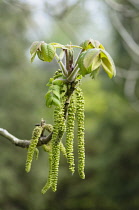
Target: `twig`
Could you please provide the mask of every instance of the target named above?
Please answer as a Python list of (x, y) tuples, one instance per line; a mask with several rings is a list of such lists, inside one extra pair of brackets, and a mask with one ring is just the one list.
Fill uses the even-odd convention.
[(58, 55), (56, 53), (55, 55), (56, 61), (57, 61), (65, 77), (68, 76), (68, 73), (63, 63), (60, 59)]
[(133, 53), (137, 56), (139, 56), (139, 47), (138, 45), (127, 31), (124, 27), (119, 19), (116, 14), (115, 14), (111, 15), (111, 16), (113, 23), (114, 27), (116, 28), (120, 35), (126, 43), (126, 44), (130, 49), (132, 52)]
[[(79, 3), (81, 3), (81, 0), (77, 0), (77, 1), (70, 5), (67, 4), (67, 2), (63, 1), (61, 5), (62, 8), (61, 8), (60, 13), (56, 11), (55, 7), (56, 9), (55, 5), (51, 5), (51, 4), (46, 2), (45, 5), (46, 5), (45, 8), (46, 12), (51, 16), (55, 18), (60, 20), (64, 18), (77, 6), (78, 6)], [(83, 3), (84, 0), (82, 0)]]
[(9, 141), (15, 145), (20, 147), (27, 148), (29, 146), (30, 142), (29, 140), (23, 140), (19, 139), (13, 135), (11, 134), (6, 130), (2, 128), (0, 128), (0, 135), (4, 137), (9, 140)]
[(137, 0), (138, 1), (134, 0), (129, 0), (127, 1), (137, 9), (139, 9), (139, 1)]
[[(16, 137), (7, 131), (6, 129), (0, 128), (0, 135), (4, 137), (8, 140), (13, 144), (16, 146), (18, 146), (24, 148), (28, 148), (30, 144), (30, 140), (22, 140)], [(46, 144), (51, 140), (52, 134), (51, 132), (47, 137), (42, 137), (40, 138), (37, 146), (42, 146), (40, 145)]]
[(115, 2), (117, 1), (109, 0), (105, 0), (105, 1), (107, 4), (109, 6), (114, 10), (118, 12), (123, 13), (121, 14), (127, 17), (132, 18), (139, 16), (139, 12), (134, 10), (135, 9), (129, 9), (128, 5), (123, 4), (125, 5)]

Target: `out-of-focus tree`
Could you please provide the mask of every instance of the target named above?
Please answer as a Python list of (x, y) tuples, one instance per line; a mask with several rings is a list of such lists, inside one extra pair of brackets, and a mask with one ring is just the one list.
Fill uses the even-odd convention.
[[(138, 44), (139, 40), (138, 36), (139, 30), (137, 26), (139, 23), (139, 5), (138, 1), (133, 1), (129, 0), (125, 2), (125, 1), (111, 1), (106, 0), (106, 2), (109, 7), (109, 11), (111, 10), (110, 14), (111, 20), (115, 30), (118, 33), (115, 33), (115, 37), (117, 36), (120, 41), (119, 44), (117, 42), (117, 53), (118, 75), (121, 79), (121, 80), (124, 84), (123, 90), (125, 95), (128, 99), (132, 106), (138, 111), (139, 111), (139, 98), (138, 89), (139, 89), (138, 85), (139, 73), (138, 69), (139, 61), (138, 59), (139, 55), (139, 46)], [(121, 51), (123, 56), (121, 60)]]
[[(46, 115), (43, 99), (45, 92), (45, 85), (47, 81), (46, 76), (46, 72), (42, 71), (41, 74), (36, 69), (32, 67), (27, 56), (27, 50), (30, 44), (29, 37), (27, 37), (28, 27), (33, 21), (31, 15), (30, 7), (26, 4), (19, 1), (11, 0), (13, 1), (0, 1), (0, 23), (1, 27), (0, 40), (0, 96), (0, 127), (5, 128), (19, 137), (30, 139), (32, 130), (34, 124), (41, 120), (42, 115)], [(27, 204), (27, 200), (26, 194), (33, 192), (34, 188), (31, 189), (30, 184), (30, 178), (24, 172), (25, 155), (26, 151), (15, 147), (10, 149), (9, 144), (1, 136), (0, 156), (1, 160), (0, 167), (1, 172), (0, 175), (0, 209), (34, 209), (30, 207), (31, 199)], [(36, 208), (39, 209), (39, 201), (39, 199)], [(34, 179), (35, 175), (31, 178)], [(47, 116), (49, 119), (49, 114)]]

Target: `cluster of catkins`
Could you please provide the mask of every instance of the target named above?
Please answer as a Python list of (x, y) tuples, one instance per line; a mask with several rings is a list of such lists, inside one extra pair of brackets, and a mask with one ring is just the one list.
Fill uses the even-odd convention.
[[(63, 154), (66, 158), (69, 165), (69, 168), (72, 173), (73, 174), (75, 170), (74, 151), (74, 137), (75, 119), (77, 119), (78, 129), (77, 137), (78, 139), (78, 171), (79, 175), (83, 180), (85, 177), (84, 171), (85, 163), (85, 154), (84, 131), (84, 99), (82, 91), (80, 87), (76, 87), (74, 91), (70, 98), (70, 101), (67, 110), (67, 117), (65, 117), (65, 109), (66, 99), (67, 99), (64, 95), (62, 98), (62, 102), (60, 106), (55, 106), (54, 115), (54, 123), (52, 134), (52, 138), (50, 142), (46, 145), (43, 145), (44, 148), (47, 153), (48, 151), (49, 157), (49, 173), (47, 181), (45, 185), (42, 190), (43, 195), (50, 187), (55, 192), (57, 188), (58, 174), (59, 167), (60, 153), (62, 152)], [(26, 171), (29, 172), (30, 170), (32, 161), (36, 148), (38, 142), (42, 132), (42, 127), (40, 126), (36, 126), (33, 132), (31, 141), (30, 145), (28, 149), (26, 164)], [(66, 140), (65, 145), (64, 147), (63, 136), (65, 132), (66, 134)]]

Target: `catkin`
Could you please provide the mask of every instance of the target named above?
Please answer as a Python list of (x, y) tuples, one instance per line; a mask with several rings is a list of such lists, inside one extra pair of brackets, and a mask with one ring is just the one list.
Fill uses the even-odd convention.
[(51, 180), (52, 184), (51, 185), (53, 191), (55, 192), (57, 188), (58, 174), (59, 165), (60, 155), (60, 140), (61, 140), (65, 130), (65, 126), (64, 113), (63, 105), (62, 103), (61, 107), (56, 107), (54, 113), (54, 126), (52, 138), (52, 155), (51, 172)]
[(51, 148), (51, 146), (48, 142), (47, 146), (46, 144), (42, 145), (43, 148), (45, 152), (50, 152)]
[(39, 156), (39, 151), (36, 147), (34, 152), (35, 158), (35, 160), (38, 160)]
[(45, 130), (49, 131), (47, 132), (52, 132), (53, 130), (53, 126), (50, 124), (45, 124), (44, 129), (45, 127)]
[(41, 191), (43, 195), (44, 194), (48, 191), (47, 190), (51, 187), (51, 174), (52, 160), (52, 151), (49, 151), (49, 172), (48, 179), (45, 185)]
[(67, 158), (67, 154), (66, 149), (62, 142), (60, 140), (60, 150), (65, 158)]
[(85, 168), (85, 149), (84, 132), (84, 99), (83, 95), (82, 90), (78, 87), (76, 91), (77, 107), (76, 105), (77, 111), (76, 110), (77, 115), (78, 131), (78, 135), (77, 133), (78, 139), (78, 170), (79, 176), (83, 179), (85, 179), (84, 166)]
[(28, 172), (30, 171), (33, 158), (34, 153), (38, 142), (38, 140), (41, 135), (42, 131), (42, 127), (40, 126), (36, 126), (33, 131), (32, 136), (32, 138), (28, 149), (26, 163), (25, 169), (27, 173)]
[(66, 130), (66, 147), (67, 157), (67, 161), (69, 164), (69, 169), (71, 170), (72, 174), (74, 173), (75, 169), (74, 157), (73, 148), (74, 131), (74, 127), (75, 115), (76, 109), (75, 105), (75, 101), (72, 95), (68, 109), (68, 116)]

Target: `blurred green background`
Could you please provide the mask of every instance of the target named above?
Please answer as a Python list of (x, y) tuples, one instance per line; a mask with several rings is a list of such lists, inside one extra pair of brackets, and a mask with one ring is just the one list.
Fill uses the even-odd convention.
[(47, 90), (46, 84), (50, 76), (52, 76), (57, 66), (56, 61), (50, 64), (36, 60), (32, 65), (30, 62), (29, 49), (32, 42), (38, 40), (43, 40), (46, 42), (59, 42), (63, 44), (72, 43), (78, 45), (86, 39), (92, 38), (100, 41), (112, 56), (115, 62), (117, 69), (117, 76), (111, 81), (103, 71), (96, 80), (92, 80), (87, 77), (83, 80), (82, 85), (85, 97), (85, 124), (86, 132), (85, 136), (86, 140), (86, 180), (81, 180), (76, 172), (72, 177), (70, 173), (65, 159), (61, 155), (58, 189), (55, 193), (49, 191), (43, 196), (40, 191), (47, 179), (48, 169), (47, 153), (46, 155), (40, 147), (40, 153), (39, 160), (33, 163), (32, 171), (29, 174), (25, 173), (24, 167), (26, 158), (26, 149), (19, 148), (14, 146), (4, 138), (0, 137), (0, 210), (45, 210), (49, 209), (54, 210), (120, 210), (139, 210), (139, 44), (139, 1), (137, 0), (66, 0), (57, 0), (53, 1), (47, 0), (40, 1), (26, 0), (1, 0), (0, 3), (0, 115), (0, 127), (4, 128), (16, 136), (22, 139), (30, 139), (32, 130), (35, 124), (39, 122), (42, 117), (49, 123), (53, 123), (52, 114), (52, 110), (45, 107), (45, 101), (44, 96)]

